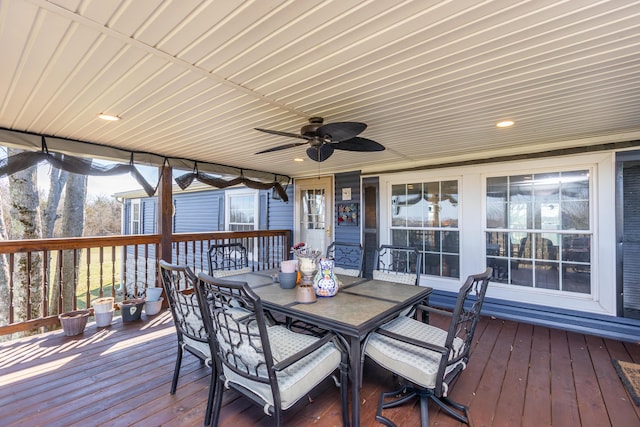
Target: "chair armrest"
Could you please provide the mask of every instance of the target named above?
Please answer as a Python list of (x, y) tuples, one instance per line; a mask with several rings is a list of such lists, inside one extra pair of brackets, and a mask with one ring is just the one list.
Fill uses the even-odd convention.
[(453, 313), (449, 311), (428, 306), (421, 304), (419, 304), (414, 307), (418, 310), (425, 311), (427, 311), (426, 312), (438, 314), (446, 316), (451, 317)]
[(383, 329), (379, 329), (374, 332), (386, 336), (395, 340), (413, 345), (439, 353), (446, 357), (450, 351), (447, 348), (431, 343), (418, 340), (399, 334)]
[(276, 371), (280, 371), (286, 368), (301, 359), (315, 351), (327, 343), (334, 339), (334, 334), (326, 334), (312, 344), (304, 348), (296, 353), (277, 363), (272, 368)]

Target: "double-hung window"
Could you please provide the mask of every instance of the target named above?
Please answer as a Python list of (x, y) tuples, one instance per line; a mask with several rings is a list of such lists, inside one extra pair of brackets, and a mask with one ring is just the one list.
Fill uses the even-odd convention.
[(557, 172), (488, 177), (486, 183), (486, 262), (494, 269), (492, 281), (513, 285), (587, 294), (591, 294), (591, 261), (592, 233), (590, 213), (590, 170), (573, 170)]
[(258, 202), (257, 191), (253, 190), (232, 190), (226, 192), (226, 229), (230, 231), (248, 231), (258, 229)]
[(416, 247), (420, 250), (422, 257), (422, 274), (456, 278), (460, 277), (460, 263), (458, 213), (458, 181), (454, 180), (444, 181), (418, 182), (392, 185), (391, 192), (391, 244), (395, 245)]
[(131, 200), (131, 205), (130, 228), (130, 234), (141, 234), (142, 230), (141, 229), (141, 204), (139, 199), (134, 199), (136, 200)]

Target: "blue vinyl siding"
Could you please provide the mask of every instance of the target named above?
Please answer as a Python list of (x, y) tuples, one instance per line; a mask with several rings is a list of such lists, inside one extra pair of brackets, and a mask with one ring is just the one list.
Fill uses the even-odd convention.
[(143, 234), (155, 234), (157, 231), (157, 198), (146, 198), (141, 200), (141, 229)]
[[(361, 201), (360, 171), (336, 174), (334, 180), (335, 186), (334, 191), (335, 197), (334, 218), (334, 240), (339, 242), (352, 243), (360, 243), (361, 239), (361, 220), (363, 220), (363, 207)], [(337, 204), (342, 202), (342, 188), (351, 188), (351, 200), (348, 202), (356, 203), (360, 203), (360, 209), (358, 222), (358, 226), (338, 226), (337, 217), (338, 219)]]
[(290, 185), (286, 191), (289, 198), (288, 203), (281, 200), (274, 200), (272, 197), (272, 192), (269, 192), (266, 201), (268, 217), (267, 224), (267, 229), (284, 229), (293, 231), (294, 219), (294, 194), (293, 185)]
[(174, 195), (173, 202), (175, 207), (174, 224), (173, 230), (175, 233), (190, 232), (201, 232), (220, 231), (219, 225), (220, 223), (219, 218), (222, 218), (222, 225), (224, 225), (224, 210), (220, 211), (221, 204), (219, 200), (224, 200), (224, 190), (213, 190), (178, 194)]

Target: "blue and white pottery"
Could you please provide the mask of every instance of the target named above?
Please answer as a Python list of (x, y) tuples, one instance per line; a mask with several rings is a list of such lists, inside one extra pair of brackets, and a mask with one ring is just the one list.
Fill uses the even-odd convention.
[(334, 259), (330, 258), (321, 258), (318, 262), (319, 268), (313, 282), (313, 286), (317, 296), (326, 297), (330, 297), (336, 295), (339, 289), (339, 283), (334, 271)]

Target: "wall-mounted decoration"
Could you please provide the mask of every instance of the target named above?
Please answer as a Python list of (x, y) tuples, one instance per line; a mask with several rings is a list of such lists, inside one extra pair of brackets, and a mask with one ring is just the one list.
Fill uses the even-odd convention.
[(359, 207), (359, 203), (337, 203), (337, 224), (340, 226), (358, 226)]

